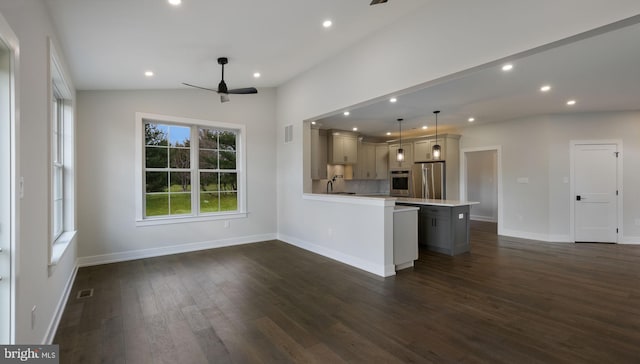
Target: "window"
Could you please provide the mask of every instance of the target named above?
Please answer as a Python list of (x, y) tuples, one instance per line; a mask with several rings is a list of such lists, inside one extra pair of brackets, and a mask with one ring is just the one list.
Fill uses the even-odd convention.
[(49, 95), (50, 167), (50, 195), (49, 199), (50, 211), (50, 234), (49, 257), (50, 275), (53, 268), (61, 258), (75, 236), (75, 194), (74, 165), (75, 161), (74, 154), (74, 126), (73, 93), (53, 43), (49, 41), (50, 62), (49, 67), (50, 76)]
[(138, 113), (137, 120), (141, 144), (139, 151), (139, 184), (138, 221), (144, 223), (176, 222), (191, 219), (215, 219), (246, 216), (244, 197), (243, 149), (244, 127), (232, 124)]
[(52, 185), (52, 216), (51, 233), (54, 241), (60, 237), (63, 231), (64, 215), (64, 201), (63, 197), (64, 193), (64, 166), (63, 151), (64, 141), (63, 137), (64, 133), (64, 127), (63, 122), (64, 118), (63, 109), (63, 100), (54, 89), (54, 97), (52, 101), (51, 122), (51, 132), (52, 136), (51, 145), (51, 153), (52, 173), (51, 177)]

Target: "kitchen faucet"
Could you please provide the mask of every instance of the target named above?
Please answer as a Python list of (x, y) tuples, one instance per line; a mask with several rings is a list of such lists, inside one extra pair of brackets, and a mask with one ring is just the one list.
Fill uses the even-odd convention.
[(327, 189), (326, 187), (327, 193), (328, 195), (329, 193), (329, 187), (331, 187), (331, 192), (333, 192), (333, 184), (338, 176), (336, 175), (334, 175), (331, 180), (330, 178), (327, 183)]

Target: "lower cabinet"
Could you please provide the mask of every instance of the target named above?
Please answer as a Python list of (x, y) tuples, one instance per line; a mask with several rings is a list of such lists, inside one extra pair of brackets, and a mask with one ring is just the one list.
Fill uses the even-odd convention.
[(418, 217), (418, 238), (419, 244), (424, 246), (430, 250), (449, 255), (455, 255), (470, 251), (469, 236), (470, 225), (469, 218), (470, 206), (457, 206), (453, 207), (443, 206), (420, 206)]

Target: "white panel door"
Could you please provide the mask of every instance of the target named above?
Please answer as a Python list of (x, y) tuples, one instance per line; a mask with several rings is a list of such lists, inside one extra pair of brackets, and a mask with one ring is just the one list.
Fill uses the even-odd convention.
[(582, 145), (578, 144), (574, 148), (574, 174), (575, 242), (617, 242), (617, 144), (602, 144)]

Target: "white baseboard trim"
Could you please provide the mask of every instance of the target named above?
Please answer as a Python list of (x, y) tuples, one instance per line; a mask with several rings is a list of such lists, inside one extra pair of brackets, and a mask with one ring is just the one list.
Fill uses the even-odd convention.
[(240, 237), (193, 243), (188, 243), (163, 247), (128, 251), (99, 255), (83, 257), (78, 257), (78, 267), (82, 267), (98, 265), (132, 260), (155, 257), (216, 248), (253, 243), (277, 239), (277, 234), (273, 233)]
[(73, 271), (68, 280), (64, 288), (63, 293), (54, 311), (54, 314), (43, 339), (42, 345), (51, 345), (54, 339), (61, 319), (65, 308), (69, 298), (78, 269), (78, 264), (76, 259), (75, 265)]
[(620, 244), (639, 245), (640, 245), (640, 237), (623, 237), (617, 242)]
[(497, 223), (497, 219), (489, 216), (471, 215), (470, 216), (470, 220), (476, 221), (489, 222), (493, 223)]
[(553, 242), (568, 243), (572, 243), (568, 235), (551, 235), (535, 233), (512, 230), (502, 229), (499, 235), (506, 237), (511, 237), (519, 239), (534, 240), (545, 242)]
[(303, 241), (293, 237), (282, 234), (278, 234), (278, 240), (280, 240), (291, 245), (301, 248), (337, 261), (365, 271), (382, 277), (387, 277), (395, 275), (395, 264), (385, 265), (381, 265), (366, 261), (348, 254), (315, 244)]

